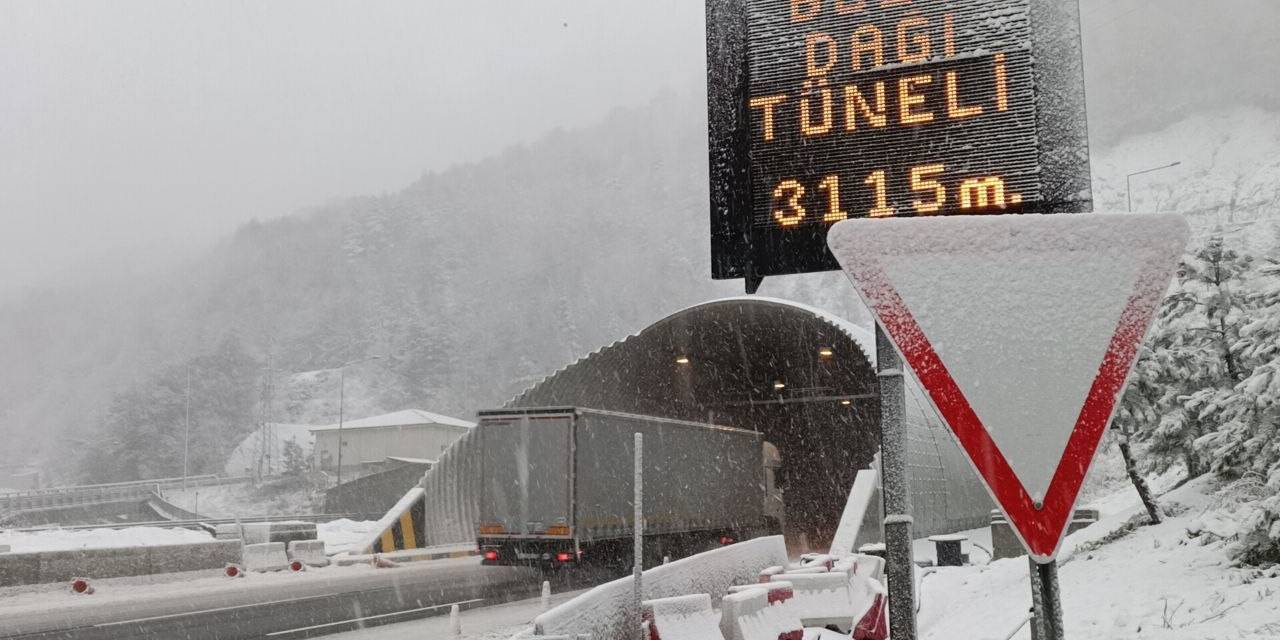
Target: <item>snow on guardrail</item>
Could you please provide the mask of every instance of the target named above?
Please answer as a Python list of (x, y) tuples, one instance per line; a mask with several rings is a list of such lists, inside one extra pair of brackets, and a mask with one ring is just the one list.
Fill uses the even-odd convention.
[[(785, 544), (781, 535), (747, 541), (717, 549), (646, 570), (643, 574), (643, 599), (650, 600), (701, 593), (709, 594), (717, 601), (725, 595), (731, 586), (756, 582), (760, 571), (771, 566), (789, 564)], [(597, 587), (535, 618), (535, 634), (548, 636), (589, 634), (594, 638), (626, 638), (628, 620), (635, 620), (632, 599), (632, 577), (626, 577)]]

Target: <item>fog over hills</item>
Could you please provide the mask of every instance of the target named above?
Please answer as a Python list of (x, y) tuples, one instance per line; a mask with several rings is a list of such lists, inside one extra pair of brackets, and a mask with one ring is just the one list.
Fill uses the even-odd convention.
[[(206, 254), (191, 256), (173, 270), (30, 293), (0, 308), (0, 349), (12, 365), (0, 370), (0, 428), (8, 461), (39, 460), (68, 472), (84, 471), (72, 449), (106, 456), (99, 479), (177, 473), (186, 368), (193, 369), (194, 463), (200, 471), (216, 471), (235, 440), (261, 418), (265, 366), (273, 372), (272, 418), (285, 422), (332, 422), (336, 416), (336, 375), (307, 375), (371, 353), (388, 358), (351, 369), (349, 416), (414, 407), (461, 416), (500, 404), (543, 376), (686, 305), (741, 292), (741, 282), (712, 282), (708, 275), (707, 195), (704, 124), (685, 115), (702, 103), (668, 95), (643, 108), (619, 110), (594, 127), (559, 133), (488, 160), (425, 176), (399, 193), (336, 202), (305, 214), (245, 226)], [(1280, 119), (1271, 111), (1248, 109), (1190, 118), (1167, 132), (1148, 133), (1094, 155), (1099, 208), (1123, 207), (1123, 170), (1185, 157), (1178, 171), (1152, 178), (1135, 190), (1140, 208), (1193, 211), (1201, 229), (1247, 222), (1253, 249), (1265, 251), (1273, 240), (1280, 167), (1266, 152), (1280, 143)], [(867, 317), (840, 274), (768, 279), (761, 293), (814, 304), (861, 322)], [(119, 464), (127, 453), (136, 464)]]
[[(254, 78), (202, 78), (212, 68), (84, 37), (78, 52), (104, 47), (116, 54), (87, 72), (65, 51), (53, 57), (33, 12), (8, 27), (21, 55), (0, 70), (17, 90), (0, 93), (0, 111), (26, 117), (0, 122), (0, 151), (23, 149), (19, 162), (0, 156), (0, 209), (25, 213), (5, 225), (11, 269), (50, 277), (0, 285), (0, 463), (33, 461), (70, 476), (110, 479), (178, 473), (187, 371), (191, 371), (195, 471), (216, 471), (237, 437), (266, 416), (281, 422), (331, 422), (337, 417), (334, 366), (371, 353), (388, 356), (349, 371), (349, 415), (417, 407), (464, 417), (502, 402), (547, 374), (686, 305), (741, 292), (741, 282), (712, 282), (708, 275), (706, 135), (700, 5), (667, 2), (679, 35), (664, 31), (664, 20), (628, 23), (629, 37), (614, 48), (596, 47), (627, 91), (582, 106), (571, 129), (509, 136), (511, 108), (548, 109), (610, 88), (601, 77), (527, 60), (520, 95), (469, 94), (473, 78), (409, 89), (396, 64), (423, 73), (424, 45), (413, 24), (402, 25), (377, 61), (327, 53), (350, 64), (337, 76), (369, 82), (358, 92), (340, 82), (307, 84), (321, 111), (289, 102), (293, 93), (257, 92)], [(1220, 226), (1242, 247), (1260, 253), (1274, 246), (1280, 169), (1280, 83), (1264, 71), (1280, 66), (1280, 45), (1271, 32), (1280, 12), (1275, 1), (1081, 0), (1098, 210), (1123, 210), (1126, 173), (1179, 160), (1181, 167), (1135, 180), (1137, 209), (1188, 212), (1201, 237)], [(523, 54), (593, 66), (574, 43), (608, 41), (605, 30), (578, 36), (580, 25), (615, 28), (619, 17), (600, 5), (563, 0), (543, 15)], [(864, 323), (867, 317), (841, 275), (768, 279), (760, 293), (807, 302)], [(287, 217), (242, 221), (282, 203), (323, 202), (329, 193), (351, 193), (420, 169), (484, 156), (506, 139), (537, 141), (421, 177), (388, 193), (337, 200)], [(310, 158), (366, 177), (359, 188), (331, 180), (318, 189), (300, 173), (280, 180), (280, 161)], [(354, 46), (373, 43), (393, 14), (370, 13), (357, 25), (336, 19), (307, 37), (341, 32)], [(236, 55), (272, 59), (281, 77), (308, 83), (290, 64), (311, 60), (304, 47), (281, 54), (250, 37)], [(164, 110), (166, 128), (145, 110), (173, 92), (210, 120), (190, 127), (182, 111)], [(117, 96), (112, 82), (76, 82), (79, 72), (128, 76), (137, 95)], [(478, 127), (489, 121), (484, 145), (466, 146), (441, 126)], [(648, 104), (583, 118), (658, 91), (663, 82), (671, 90)], [(357, 111), (364, 130), (333, 127), (344, 104)], [(217, 41), (183, 51), (197, 61), (222, 56)], [(96, 246), (104, 225), (137, 243)], [(311, 114), (304, 127), (284, 116), (292, 106)], [(240, 227), (222, 239), (208, 236), (217, 224)], [(477, 11), (505, 13), (505, 4), (476, 2)], [(289, 12), (264, 8), (268, 18), (290, 21)], [(649, 5), (628, 2), (629, 11), (649, 16)], [(407, 96), (414, 108), (378, 96)], [(58, 107), (52, 117), (40, 100), (49, 97)], [(103, 113), (78, 106), (112, 103)], [(45, 25), (67, 38), (56, 18)], [(211, 86), (219, 101), (202, 102)]]

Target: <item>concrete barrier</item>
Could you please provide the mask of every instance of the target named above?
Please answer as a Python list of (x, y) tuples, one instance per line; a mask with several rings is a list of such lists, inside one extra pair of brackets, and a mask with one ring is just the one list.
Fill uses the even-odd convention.
[(7, 553), (10, 551), (11, 547), (8, 545), (0, 545), (0, 553)]
[(683, 596), (643, 601), (642, 617), (651, 627), (650, 637), (659, 639), (668, 638), (697, 638), (701, 640), (724, 640), (720, 627), (719, 618), (712, 606), (711, 596), (707, 594), (696, 594)]
[(325, 552), (325, 542), (317, 540), (297, 540), (287, 543), (287, 553), (289, 560), (302, 562), (305, 566), (316, 567), (324, 567), (329, 565), (330, 561)]
[[(991, 528), (993, 560), (1018, 557), (1027, 554), (1015, 532), (1000, 510), (991, 510)], [(1091, 508), (1081, 508), (1075, 510), (1073, 517), (1068, 526), (1067, 535), (1092, 525), (1098, 521), (1100, 516), (1099, 510)]]
[(769, 589), (759, 586), (752, 587), (726, 596), (722, 601), (720, 628), (726, 640), (801, 640), (804, 636), (804, 627), (799, 618), (790, 607), (783, 605), (771, 605)]
[(287, 555), (285, 542), (269, 542), (256, 544), (245, 544), (243, 550), (243, 565), (246, 570), (257, 572), (280, 571), (288, 568), (290, 563)]
[(28, 553), (7, 553), (0, 556), (0, 587), (22, 585), (64, 582), (78, 577), (96, 579), (180, 572), (223, 568), (227, 563), (240, 562), (240, 545), (239, 541), (213, 541), (200, 543), (116, 549), (84, 549)]

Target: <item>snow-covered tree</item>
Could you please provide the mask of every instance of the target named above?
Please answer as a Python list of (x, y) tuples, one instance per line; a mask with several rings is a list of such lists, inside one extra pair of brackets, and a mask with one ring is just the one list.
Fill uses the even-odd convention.
[(1245, 514), (1238, 556), (1249, 562), (1269, 561), (1280, 562), (1280, 259), (1274, 258), (1259, 270), (1255, 292), (1249, 298), (1251, 320), (1241, 328), (1235, 349), (1241, 362), (1253, 363), (1252, 370), (1207, 414), (1219, 422), (1218, 428), (1200, 438), (1196, 445), (1202, 455), (1212, 461), (1212, 470), (1221, 477), (1254, 485), (1262, 498), (1254, 509)]
[(1239, 333), (1248, 319), (1246, 277), (1252, 266), (1253, 259), (1225, 246), (1221, 236), (1214, 236), (1181, 262), (1174, 289), (1161, 308), (1159, 322), (1139, 365), (1139, 386), (1127, 392), (1122, 413), (1146, 442), (1150, 465), (1158, 471), (1182, 462), (1191, 478), (1209, 470), (1203, 448), (1196, 448), (1195, 441), (1218, 427), (1212, 415), (1229, 399), (1235, 386), (1251, 372), (1238, 351)]

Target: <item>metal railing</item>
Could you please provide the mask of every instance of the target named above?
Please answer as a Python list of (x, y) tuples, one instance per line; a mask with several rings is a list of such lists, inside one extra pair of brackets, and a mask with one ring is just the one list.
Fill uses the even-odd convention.
[(0, 494), (0, 518), (26, 511), (62, 507), (108, 503), (134, 500), (143, 501), (165, 489), (181, 488), (184, 484), (189, 488), (195, 488), (247, 483), (253, 480), (249, 477), (226, 478), (214, 475), (204, 475), (185, 478), (180, 477), (116, 483), (49, 488)]

